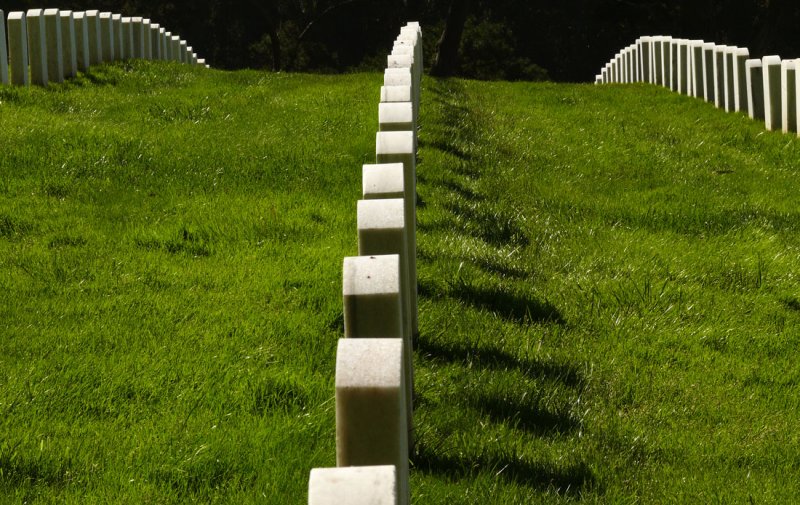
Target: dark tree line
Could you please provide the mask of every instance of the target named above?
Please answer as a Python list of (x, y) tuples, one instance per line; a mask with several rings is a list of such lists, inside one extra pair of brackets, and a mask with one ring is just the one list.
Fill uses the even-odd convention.
[[(176, 0), (158, 3), (141, 0), (59, 0), (55, 7), (74, 10), (99, 9), (152, 18), (183, 37), (216, 68), (268, 68), (276, 70), (334, 72), (381, 68), (398, 29), (408, 20), (420, 20), (425, 32), (426, 63), (439, 75), (458, 75), (487, 79), (550, 79), (577, 81), (588, 81), (614, 53), (641, 35), (670, 35), (748, 47), (753, 55), (778, 54), (784, 57), (800, 57), (800, 41), (795, 27), (800, 26), (800, 3), (796, 0), (357, 0)], [(5, 12), (48, 6), (26, 0), (3, 2)]]

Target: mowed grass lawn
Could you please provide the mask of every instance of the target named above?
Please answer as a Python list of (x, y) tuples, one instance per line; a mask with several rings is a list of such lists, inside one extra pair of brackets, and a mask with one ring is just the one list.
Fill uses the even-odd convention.
[[(799, 143), (747, 119), (655, 87), (424, 81), (418, 173), (420, 332), (415, 355), (417, 398), (411, 484), (413, 503), (791, 503), (800, 500), (800, 367), (797, 356), (800, 316), (798, 177)], [(316, 76), (247, 72), (227, 73), (160, 64), (137, 63), (104, 67), (77, 82), (44, 90), (0, 89), (0, 503), (305, 503), (309, 469), (335, 464), (333, 383), (336, 341), (341, 335), (341, 261), (356, 252), (355, 214), (362, 164), (373, 162), (380, 75)]]

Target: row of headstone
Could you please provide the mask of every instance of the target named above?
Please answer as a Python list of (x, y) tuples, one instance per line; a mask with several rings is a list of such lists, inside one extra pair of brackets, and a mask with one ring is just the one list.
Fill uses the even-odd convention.
[(336, 468), (311, 470), (308, 505), (408, 505), (410, 501), (409, 478), (409, 454), (413, 439), (413, 338), (418, 332), (417, 309), (416, 238), (416, 152), (422, 60), (421, 30), (418, 23), (408, 23), (401, 31), (387, 62), (378, 110), (379, 128), (376, 139), (376, 164), (362, 166), (362, 200), (357, 202), (358, 256), (343, 258), (343, 283), (344, 338), (340, 339), (337, 348), (335, 385), (336, 419)]
[(760, 59), (749, 59), (749, 49), (704, 42), (700, 40), (677, 39), (667, 36), (647, 36), (641, 38), (615, 55), (596, 77), (596, 83), (624, 83), (645, 82), (663, 86), (680, 93), (705, 100), (727, 111), (741, 111), (747, 113), (752, 119), (764, 121), (767, 130), (781, 130), (786, 133), (796, 133), (799, 137), (800, 97), (800, 59), (781, 60), (780, 56), (766, 56)]
[(171, 60), (189, 64), (208, 66), (186, 42), (151, 20), (138, 17), (123, 17), (119, 14), (94, 10), (81, 12), (53, 9), (31, 9), (26, 12), (10, 12), (7, 19), (7, 31), (4, 12), (0, 11), (0, 83), (22, 86), (33, 84), (46, 86), (51, 82), (61, 82), (96, 64), (134, 58), (153, 60)]

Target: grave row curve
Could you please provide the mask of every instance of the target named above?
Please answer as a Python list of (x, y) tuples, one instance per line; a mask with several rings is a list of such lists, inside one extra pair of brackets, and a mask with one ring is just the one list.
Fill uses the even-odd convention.
[(766, 130), (780, 130), (800, 136), (800, 78), (800, 59), (783, 59), (775, 54), (752, 60), (748, 48), (716, 44), (704, 41), (675, 38), (668, 36), (643, 36), (619, 52), (607, 63), (596, 77), (595, 84), (644, 82), (663, 86), (680, 93), (707, 101), (729, 112), (745, 112), (754, 120), (764, 121)]
[(362, 199), (357, 202), (358, 256), (343, 258), (343, 295), (344, 337), (338, 341), (335, 372), (336, 432), (336, 468), (315, 468), (310, 472), (308, 505), (410, 505), (409, 454), (413, 441), (413, 378), (412, 341), (418, 330), (416, 254), (416, 171), (417, 127), (422, 69), (422, 32), (418, 23), (408, 23), (401, 31), (388, 58), (378, 107), (379, 127), (376, 138), (376, 163), (362, 166)]
[(25, 12), (17, 11), (9, 13), (6, 20), (4, 12), (0, 11), (0, 83), (21, 86), (35, 85), (46, 86), (51, 82), (59, 83), (89, 69), (91, 65), (135, 58), (140, 59), (174, 61), (195, 65), (208, 66), (183, 39), (148, 19), (140, 17), (124, 17), (120, 14), (93, 10), (79, 12), (55, 9), (30, 9)]

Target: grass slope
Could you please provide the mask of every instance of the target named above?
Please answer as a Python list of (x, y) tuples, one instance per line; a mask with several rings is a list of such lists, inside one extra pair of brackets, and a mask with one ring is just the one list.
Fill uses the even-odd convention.
[[(797, 141), (699, 102), (646, 86), (595, 86), (426, 80), (424, 87), (419, 172), (420, 337), (415, 358), (418, 396), (411, 484), (415, 503), (635, 503), (794, 502), (800, 499), (798, 403), (798, 284)], [(71, 84), (45, 90), (0, 88), (0, 501), (14, 503), (304, 503), (309, 469), (334, 464), (333, 376), (336, 340), (341, 334), (341, 259), (355, 253), (355, 203), (360, 193), (360, 165), (373, 160), (379, 75), (325, 76), (210, 72), (171, 65), (137, 63), (105, 67)]]

